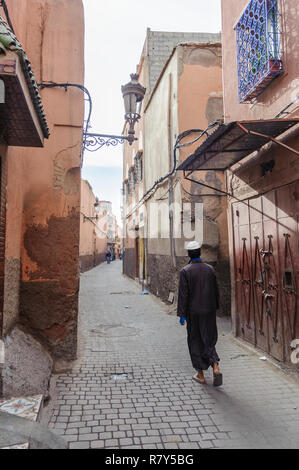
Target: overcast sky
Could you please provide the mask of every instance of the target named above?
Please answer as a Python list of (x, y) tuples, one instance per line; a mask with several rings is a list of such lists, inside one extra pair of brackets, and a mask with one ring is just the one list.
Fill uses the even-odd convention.
[[(197, 32), (220, 32), (221, 26), (220, 0), (113, 0), (83, 0), (85, 11), (85, 85), (91, 93), (93, 104), (93, 109), (90, 132), (120, 135), (124, 124), (124, 113), (121, 86), (130, 80), (130, 74), (136, 71), (136, 66), (139, 62), (146, 35), (147, 28), (156, 31)], [(95, 153), (85, 152), (82, 176), (90, 181), (95, 194), (102, 199), (112, 200), (114, 213), (119, 217), (120, 191), (122, 180), (122, 145), (115, 148), (103, 148)], [(103, 168), (102, 173), (99, 167)]]

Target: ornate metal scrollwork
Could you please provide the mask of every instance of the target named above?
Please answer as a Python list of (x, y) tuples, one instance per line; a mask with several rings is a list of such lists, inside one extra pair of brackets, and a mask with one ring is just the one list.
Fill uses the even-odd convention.
[(115, 146), (119, 144), (123, 144), (126, 140), (127, 141), (137, 140), (128, 136), (117, 136), (111, 135), (93, 134), (85, 133), (84, 136), (84, 147), (87, 151), (94, 152), (100, 149), (105, 146), (109, 147), (110, 146)]

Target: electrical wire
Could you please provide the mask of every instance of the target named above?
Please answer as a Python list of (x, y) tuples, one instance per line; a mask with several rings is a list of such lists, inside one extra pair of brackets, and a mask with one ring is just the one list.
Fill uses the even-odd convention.
[[(177, 157), (176, 153), (178, 149), (191, 145), (200, 139), (204, 135), (209, 136), (208, 131), (217, 125), (217, 126), (223, 123), (219, 121), (215, 121), (210, 123), (205, 130), (199, 129), (191, 129), (183, 132), (178, 136), (174, 147), (173, 156), (174, 160), (173, 169), (169, 173), (155, 181), (155, 182), (152, 186), (143, 196), (126, 217), (129, 218), (136, 209), (147, 199), (152, 196), (155, 191), (164, 181), (170, 177), (175, 173), (177, 165)], [(200, 135), (195, 139), (191, 141), (181, 144), (180, 143), (183, 139), (194, 133), (198, 133), (199, 131)]]
[(102, 230), (92, 219), (92, 218), (86, 215), (81, 211), (80, 210), (80, 214), (82, 214), (84, 218), (85, 219), (92, 223), (98, 231), (99, 230), (103, 235), (107, 236), (107, 233)]
[(74, 87), (79, 89), (83, 91), (87, 96), (88, 97), (84, 99), (89, 103), (89, 109), (88, 113), (87, 118), (85, 121), (85, 125), (83, 141), (82, 148), (82, 162), (83, 160), (84, 153), (86, 146), (86, 141), (85, 136), (87, 133), (90, 126), (91, 117), (93, 106), (92, 99), (90, 93), (86, 87), (80, 84), (66, 83), (56, 83), (51, 81), (49, 82), (43, 82), (37, 85), (39, 86), (41, 90), (44, 88), (53, 88), (55, 87), (64, 88), (66, 92), (68, 87)]
[(171, 184), (167, 191), (159, 198), (155, 199), (157, 201), (161, 201), (167, 199), (166, 195), (167, 197), (169, 193), (169, 192), (174, 189), (179, 182), (177, 179), (173, 184)]
[[(190, 196), (195, 197), (220, 197), (225, 195), (223, 194), (195, 194), (191, 193), (184, 188), (182, 184), (181, 187), (185, 193), (186, 193)], [(198, 184), (202, 185), (201, 181), (200, 183), (199, 181)], [(218, 191), (218, 188), (216, 188), (214, 189)], [(195, 180), (194, 181), (195, 183)]]
[(278, 118), (283, 114), (287, 115), (290, 114), (295, 111), (287, 111), (287, 109), (288, 109), (299, 100), (299, 95), (297, 95), (295, 99), (281, 110), (275, 117), (275, 119)]

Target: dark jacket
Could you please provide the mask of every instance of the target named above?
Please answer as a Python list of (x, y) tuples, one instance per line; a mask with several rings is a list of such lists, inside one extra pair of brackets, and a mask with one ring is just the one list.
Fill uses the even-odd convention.
[(181, 270), (180, 276), (178, 298), (177, 316), (188, 318), (189, 314), (207, 314), (211, 312), (215, 312), (219, 307), (219, 294), (215, 271), (213, 267), (201, 261), (191, 261), (188, 265)]

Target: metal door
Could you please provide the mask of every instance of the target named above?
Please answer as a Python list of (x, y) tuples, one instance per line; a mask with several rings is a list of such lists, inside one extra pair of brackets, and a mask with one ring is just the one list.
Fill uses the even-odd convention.
[(234, 244), (235, 273), (236, 285), (236, 308), (237, 324), (239, 324), (238, 334), (267, 352), (280, 361), (290, 361), (292, 340), (299, 337), (298, 306), (299, 246), (298, 228), (299, 214), (299, 182), (267, 193), (262, 196), (233, 204)]
[(278, 216), (279, 244), (279, 259), (281, 270), (281, 296), (282, 300), (281, 305), (285, 342), (285, 361), (289, 362), (292, 351), (291, 342), (298, 337), (298, 276), (299, 272), (298, 245), (298, 207), (296, 199), (293, 194), (297, 191), (295, 184), (277, 190)]
[(283, 325), (281, 309), (281, 293), (280, 278), (279, 255), (279, 234), (277, 220), (277, 196), (276, 191), (271, 191), (262, 197), (263, 220), (264, 240), (264, 247), (262, 252), (262, 256), (264, 268), (264, 289), (263, 294), (265, 306), (265, 313), (267, 321), (268, 335), (268, 353), (280, 361), (284, 360), (284, 348)]
[(263, 216), (262, 207), (262, 199), (260, 197), (249, 201), (250, 213), (250, 224), (251, 242), (252, 248), (251, 252), (253, 267), (253, 306), (255, 322), (255, 344), (264, 350), (268, 350), (268, 328), (265, 307), (264, 288), (265, 290), (265, 276), (263, 252), (264, 248)]
[(251, 245), (249, 223), (248, 225), (249, 215), (249, 209), (248, 204), (238, 203), (233, 205), (234, 223), (234, 230), (235, 234), (234, 238), (235, 246), (236, 288), (236, 304), (238, 320), (238, 332), (243, 338), (255, 344), (255, 325), (253, 305), (252, 278)]
[(139, 236), (137, 236), (135, 240), (135, 278), (138, 279), (139, 279), (140, 262), (140, 258), (139, 245), (140, 247), (139, 240)]

